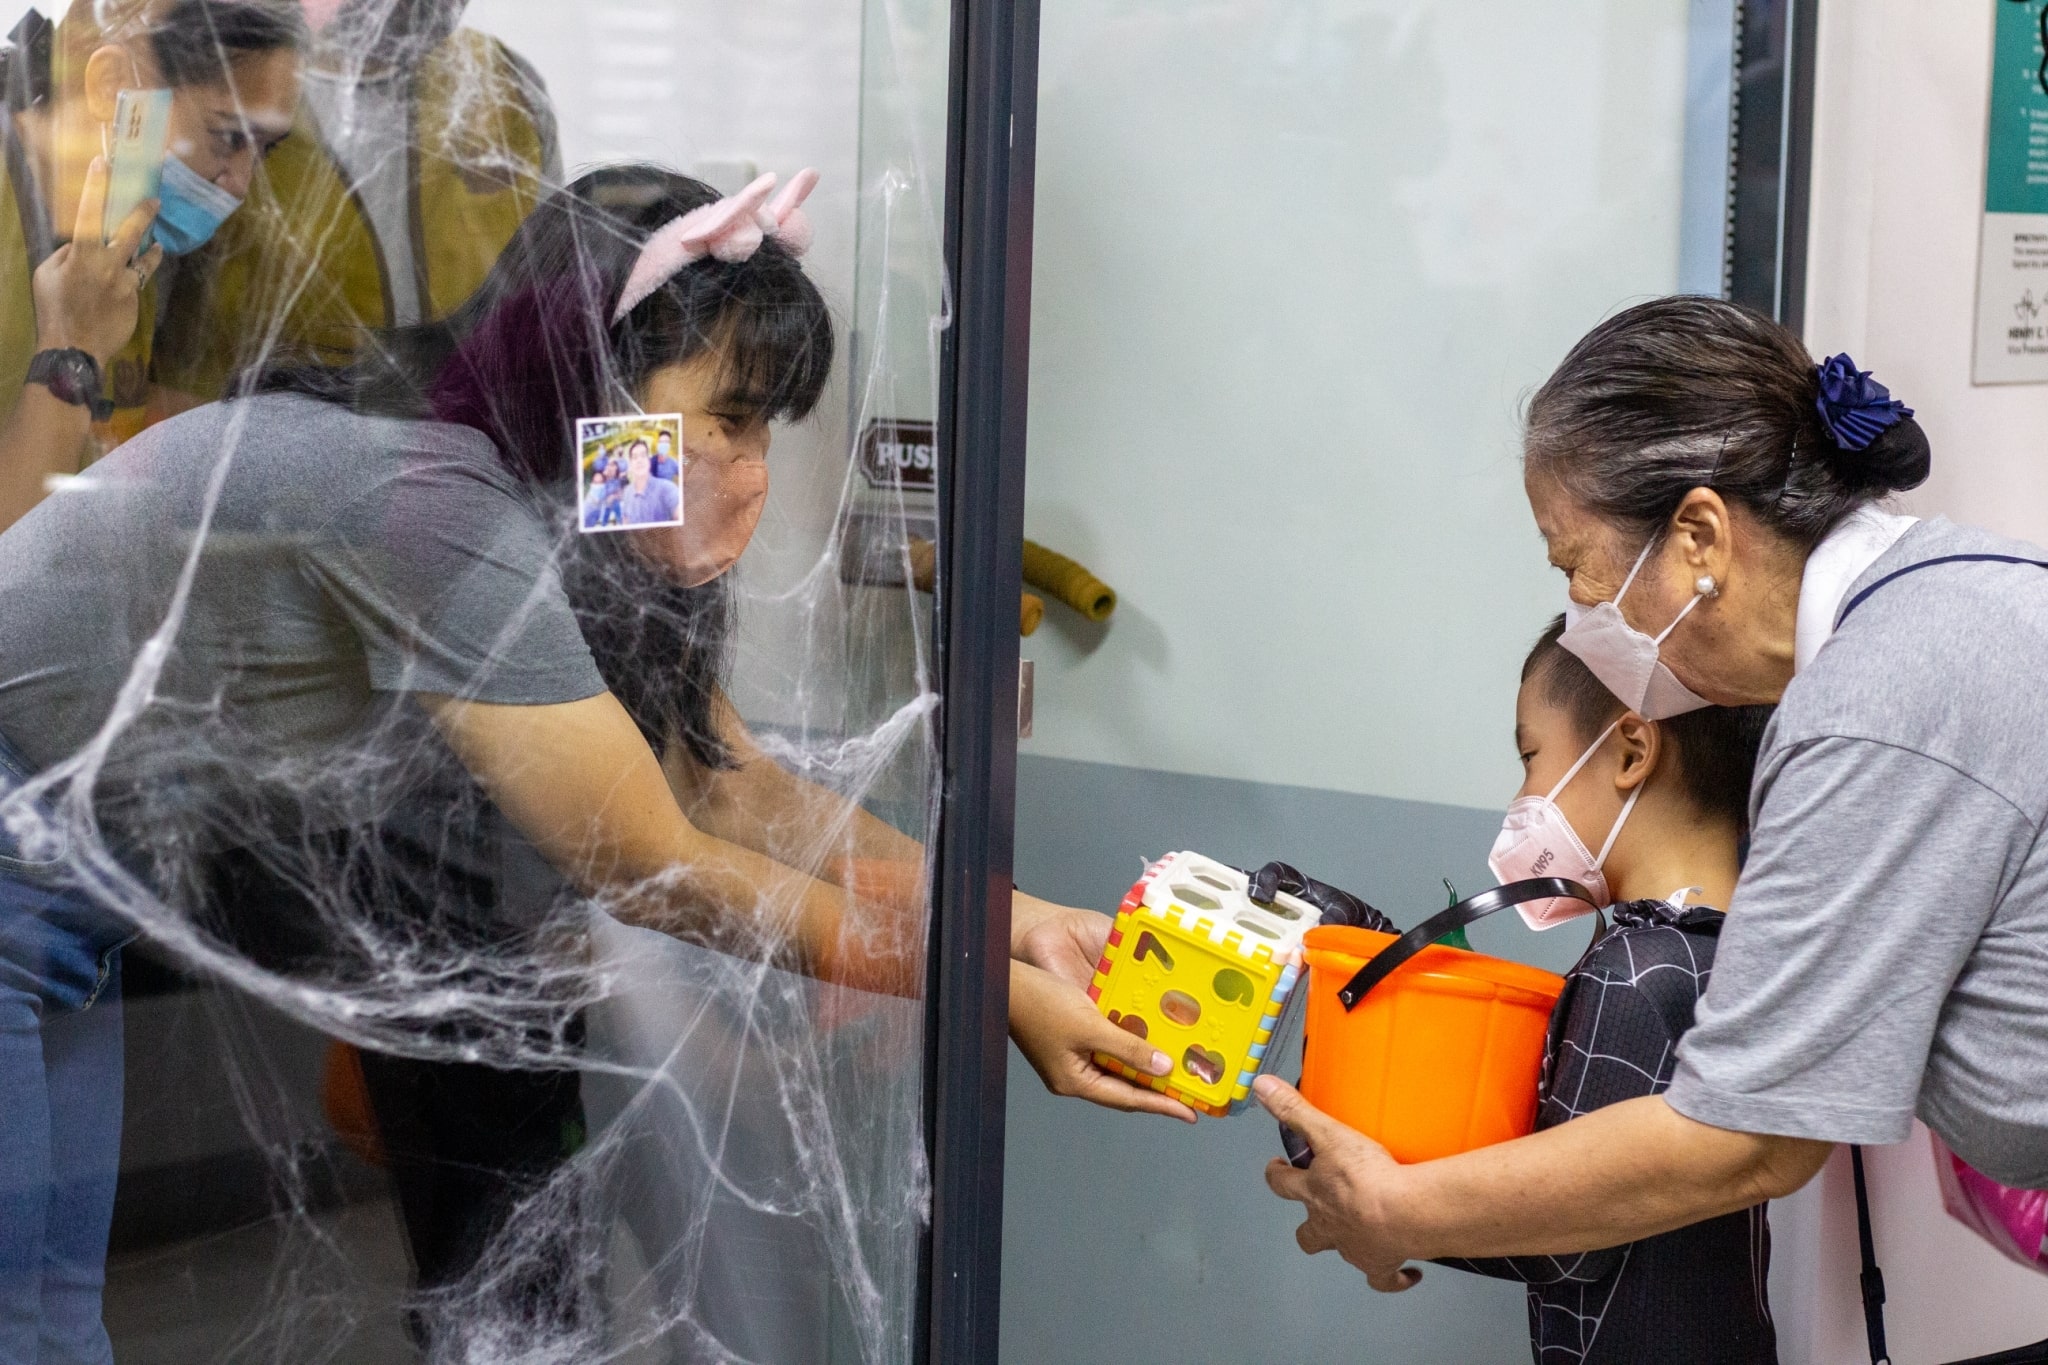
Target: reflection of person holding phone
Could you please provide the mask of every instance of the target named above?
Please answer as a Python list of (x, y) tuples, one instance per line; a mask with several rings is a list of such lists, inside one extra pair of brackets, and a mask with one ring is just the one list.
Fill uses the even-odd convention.
[(626, 487), (620, 499), (621, 525), (643, 525), (674, 524), (680, 517), (680, 490), (675, 482), (653, 478), (651, 447), (646, 440), (636, 438), (628, 448)]
[[(76, 472), (105, 446), (130, 437), (168, 404), (152, 402), (150, 364), (158, 294), (150, 279), (165, 257), (194, 250), (238, 205), (252, 181), (256, 160), (289, 130), (297, 100), (297, 52), (303, 28), (298, 5), (288, 0), (104, 0), (95, 21), (93, 0), (76, 0), (48, 47), (22, 43), (8, 58), (0, 192), (0, 529), (39, 501), (51, 476)], [(94, 155), (113, 120), (121, 91), (172, 90), (161, 200), (141, 203), (107, 236), (104, 219), (111, 176), (107, 158)], [(31, 12), (24, 24), (47, 29), (47, 22)]]

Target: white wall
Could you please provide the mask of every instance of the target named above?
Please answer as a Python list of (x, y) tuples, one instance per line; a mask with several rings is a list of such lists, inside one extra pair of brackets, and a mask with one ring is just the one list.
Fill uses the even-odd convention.
[[(1807, 316), (1809, 345), (1818, 355), (1846, 350), (1915, 408), (1935, 450), (1934, 478), (1908, 501), (1912, 511), (1942, 514), (2048, 544), (2047, 386), (1973, 387), (1970, 382), (1993, 15), (1998, 0), (1823, 0), (1821, 18)], [(1890, 1344), (1901, 1362), (1949, 1359), (2048, 1337), (2048, 1280), (2003, 1260), (1942, 1212), (1924, 1133), (1871, 1155), (1877, 1248), (1888, 1275)], [(1774, 1277), (1774, 1304), (1786, 1331), (1786, 1365), (1864, 1360), (1853, 1215), (1846, 1156), (1839, 1154), (1821, 1180), (1774, 1209), (1782, 1274)]]
[(2041, 458), (2048, 425), (2048, 385), (1975, 387), (1970, 383), (1994, 10), (2003, 0), (1830, 0), (1822, 5), (1808, 295), (1808, 340), (1818, 354), (1847, 350), (1915, 408), (1935, 450), (1934, 476), (1911, 500), (1914, 511), (1935, 512), (2048, 544), (2048, 461)]
[(1523, 503), (1516, 458), (1518, 404), (1579, 335), (1615, 307), (1678, 285), (1688, 0), (1098, 0), (1044, 7), (1027, 533), (1094, 566), (1122, 595), (1108, 628), (1087, 628), (1057, 607), (1025, 651), (1038, 661), (1035, 754), (1484, 807), (1502, 807), (1520, 779), (1507, 732), (1524, 648), (1564, 599)]

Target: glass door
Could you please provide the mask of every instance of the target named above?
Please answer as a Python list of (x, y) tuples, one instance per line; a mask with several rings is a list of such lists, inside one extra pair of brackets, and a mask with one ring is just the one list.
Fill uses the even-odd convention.
[[(1366, 898), (1406, 927), (1493, 883), (1485, 859), (1521, 774), (1510, 738), (1521, 658), (1564, 601), (1525, 503), (1517, 457), (1521, 405), (1577, 339), (1607, 315), (1653, 294), (1723, 290), (1735, 6), (1696, 0), (1567, 4), (1488, 0), (1216, 5), (1048, 0), (1043, 15), (1027, 536), (1086, 564), (1119, 593), (1114, 617), (1098, 622), (1054, 604), (1024, 650), (1036, 663), (1036, 724), (1019, 757), (1016, 869), (1024, 891), (1112, 911), (1147, 860), (1185, 849), (1246, 869), (1277, 859)], [(1358, 1360), (1458, 1363), (1526, 1358), (1528, 1337), (1522, 1288), (1431, 1266), (1413, 1292), (1381, 1298), (1335, 1256), (1303, 1257), (1293, 1238), (1301, 1210), (1269, 1195), (1261, 1175), (1281, 1143), (1261, 1109), (1184, 1125), (1075, 1109), (1013, 1063), (1009, 1106), (1003, 1360)], [(1585, 946), (1579, 930), (1536, 936), (1503, 915), (1474, 928), (1474, 947), (1564, 970)]]
[[(197, 0), (76, 4), (43, 27), (26, 18), (9, 53), (11, 225), (84, 221), (106, 90), (170, 93), (153, 169), (248, 154), (191, 195), (223, 221), (171, 257), (138, 253), (132, 423), (95, 425), (0, 536), (16, 582), (93, 582), (92, 604), (12, 597), (4, 630), (42, 652), (4, 683), (7, 946), (26, 972), (5, 1005), (37, 1000), (43, 1164), (6, 1173), (1, 1330), (105, 1336), (122, 1362), (903, 1362), (974, 1333), (925, 1286), (992, 1259), (992, 1224), (960, 1237), (978, 1125), (1000, 1125), (1001, 969), (926, 963), (933, 869), (946, 882), (952, 934), (1002, 941), (988, 892), (1008, 853), (973, 843), (1008, 736), (954, 728), (939, 699), (1003, 673), (957, 615), (1003, 557), (942, 444), (1022, 378), (975, 371), (1002, 325), (963, 255), (1008, 164), (972, 112), (1017, 30), (974, 74), (955, 6), (917, 1)], [(41, 1269), (26, 1230), (84, 1220)], [(29, 231), (0, 276), (23, 290), (38, 257)], [(980, 745), (979, 767), (941, 792), (956, 751)], [(965, 1106), (953, 1088), (993, 1079), (996, 1105)]]

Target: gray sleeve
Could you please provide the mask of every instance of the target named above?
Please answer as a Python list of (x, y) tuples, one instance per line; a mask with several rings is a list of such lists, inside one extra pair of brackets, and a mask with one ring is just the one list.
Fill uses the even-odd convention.
[(1693, 1028), (1684, 1035), (1667, 1101), (1687, 1117), (1725, 1129), (1871, 1145), (1905, 1140), (1945, 1001), (2002, 895), (2016, 875), (2035, 834), (2023, 812), (1960, 770), (1912, 750), (1870, 740), (1830, 737), (1791, 744), (1769, 753), (1757, 779), (1756, 821), (1751, 850), (1720, 938), (1716, 961)]
[(532, 510), (463, 461), (424, 460), (345, 504), (306, 550), (305, 571), (346, 617), (365, 647), (372, 688), (389, 692), (431, 692), (502, 704), (545, 704), (583, 700), (606, 690), (556, 572), (551, 533)]

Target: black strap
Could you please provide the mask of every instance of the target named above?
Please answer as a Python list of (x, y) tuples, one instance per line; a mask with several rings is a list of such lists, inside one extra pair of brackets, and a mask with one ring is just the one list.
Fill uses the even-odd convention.
[(2048, 561), (2029, 559), (2023, 557), (1988, 553), (1973, 553), (1942, 556), (1915, 563), (1889, 573), (1859, 592), (1842, 607), (1836, 618), (1835, 627), (1839, 628), (1849, 615), (1874, 593), (1899, 578), (1934, 566), (1959, 562), (1992, 562), (2031, 566), (2048, 569)]
[(1872, 1365), (1890, 1365), (1886, 1342), (1883, 1309), (1886, 1296), (1882, 1272), (1875, 1258), (1873, 1233), (1868, 1200), (1862, 1150), (1860, 1146), (1851, 1146), (1851, 1155), (1858, 1223), (1858, 1233), (1861, 1261), (1860, 1285), (1868, 1344)]
[(2039, 1342), (1995, 1353), (1968, 1358), (1950, 1365), (2048, 1365), (2048, 1340)]
[[(1599, 906), (1591, 891), (1580, 883), (1560, 878), (1535, 878), (1506, 884), (1458, 902), (1406, 933), (1366, 963), (1337, 994), (1347, 1011), (1354, 1009), (1367, 993), (1423, 950), (1447, 934), (1498, 911), (1532, 901), (1560, 897), (1582, 901), (1598, 910)], [(1605, 926), (1596, 918), (1595, 940)]]
[[(1860, 1283), (1869, 1349), (1873, 1365), (1890, 1365), (1883, 1313), (1886, 1294), (1882, 1272), (1876, 1261), (1862, 1150), (1860, 1146), (1851, 1146), (1851, 1155), (1861, 1261)], [(2048, 1339), (2040, 1342), (1951, 1362), (1950, 1365), (2048, 1365)]]
[(1271, 906), (1279, 894), (1284, 892), (1303, 901), (1321, 913), (1321, 923), (1356, 926), (1391, 933), (1398, 931), (1385, 914), (1362, 899), (1342, 889), (1307, 876), (1291, 865), (1276, 860), (1269, 861), (1256, 870), (1247, 870), (1249, 898), (1257, 904)]

